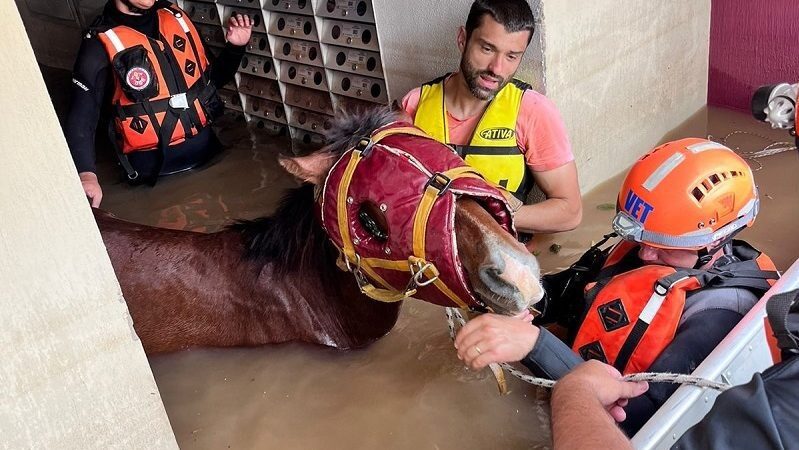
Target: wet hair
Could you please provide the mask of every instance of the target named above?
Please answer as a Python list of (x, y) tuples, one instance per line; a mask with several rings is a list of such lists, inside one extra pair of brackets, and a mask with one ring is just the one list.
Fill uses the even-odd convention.
[(483, 17), (487, 15), (491, 16), (493, 20), (501, 24), (507, 32), (512, 33), (526, 30), (530, 32), (528, 43), (532, 40), (535, 28), (535, 18), (527, 0), (475, 0), (471, 7), (465, 26), (467, 41), (471, 36), (472, 32), (482, 24)]

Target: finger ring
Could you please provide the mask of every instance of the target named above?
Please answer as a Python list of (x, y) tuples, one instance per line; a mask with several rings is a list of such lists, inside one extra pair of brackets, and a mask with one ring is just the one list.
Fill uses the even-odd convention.
[(482, 354), (482, 352), (478, 346), (476, 345), (473, 347), (478, 354), (478, 355)]

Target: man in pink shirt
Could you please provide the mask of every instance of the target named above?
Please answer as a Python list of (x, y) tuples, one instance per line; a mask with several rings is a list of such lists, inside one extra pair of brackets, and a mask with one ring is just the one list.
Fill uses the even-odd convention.
[(441, 142), (453, 145), (469, 164), (476, 168), (488, 179), (504, 187), (524, 201), (535, 183), (547, 197), (540, 203), (522, 206), (515, 215), (516, 228), (523, 232), (555, 232), (573, 229), (581, 222), (582, 209), (576, 167), (563, 122), (554, 104), (527, 84), (513, 78), (534, 31), (534, 17), (526, 0), (476, 0), (472, 5), (466, 24), (458, 30), (457, 43), (462, 55), (459, 71), (430, 82), (409, 92), (402, 100), (402, 108), (413, 118), (416, 125)]

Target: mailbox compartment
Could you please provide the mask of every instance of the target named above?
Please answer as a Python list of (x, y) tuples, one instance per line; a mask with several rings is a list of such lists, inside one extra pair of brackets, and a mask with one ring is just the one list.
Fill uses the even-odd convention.
[(315, 42), (279, 37), (275, 37), (275, 48), (274, 57), (277, 59), (301, 63), (316, 66), (323, 66), (322, 53), (319, 44)]
[(290, 14), (272, 13), (269, 26), (269, 33), (276, 36), (313, 41), (318, 41), (318, 36), (314, 19), (312, 16), (307, 16)]
[(329, 93), (322, 91), (296, 86), (286, 86), (285, 95), (285, 104), (301, 108), (328, 115), (332, 115), (334, 111)]
[(316, 133), (321, 133), (330, 129), (333, 117), (297, 107), (288, 106), (287, 110), (289, 117), (289, 124), (293, 127), (300, 128), (304, 130)]
[(256, 76), (273, 79), (277, 79), (273, 60), (269, 57), (245, 54), (242, 58), (238, 71), (244, 73)]
[(281, 100), (280, 90), (277, 81), (260, 77), (239, 73), (239, 90), (241, 93), (270, 100), (280, 102)]
[(283, 104), (253, 96), (248, 96), (244, 95), (244, 112), (248, 114), (281, 123), (286, 123), (286, 116)]
[(383, 78), (383, 71), (382, 64), (379, 53), (364, 50), (328, 45), (325, 50), (326, 56), (327, 67), (332, 69), (373, 77)]
[(248, 53), (265, 56), (272, 56), (268, 40), (268, 36), (266, 34), (256, 33), (252, 33), (250, 41), (247, 45), (246, 52)]
[(218, 26), (220, 25), (220, 21), (216, 5), (211, 3), (202, 3), (191, 1), (184, 1), (183, 9), (188, 15), (192, 22)]
[(227, 109), (231, 109), (237, 111), (242, 112), (243, 110), (240, 97), (238, 92), (233, 91), (225, 89), (219, 89), (218, 94)]
[(366, 77), (345, 72), (334, 71), (330, 70), (330, 84), (332, 92), (341, 95), (356, 98), (367, 101), (384, 104), (388, 103), (385, 81), (381, 79)]
[(310, 0), (263, 0), (263, 7), (268, 10), (285, 13), (309, 15), (313, 15), (312, 5)]
[(376, 30), (375, 26), (371, 24), (341, 21), (329, 19), (325, 19), (323, 24), (322, 33), (322, 42), (328, 44), (379, 52), (379, 47)]
[(340, 19), (363, 22), (373, 23), (375, 22), (373, 6), (371, 0), (320, 0), (317, 11), (319, 16)]
[(324, 69), (320, 67), (311, 66), (295, 63), (283, 62), (280, 67), (280, 80), (286, 83), (327, 91), (328, 87)]
[(247, 8), (247, 5), (242, 5), (238, 6), (224, 6), (222, 14), (222, 25), (226, 26), (230, 17), (236, 13), (250, 16), (252, 23), (252, 31), (255, 32), (266, 33), (266, 26), (264, 21), (263, 12), (258, 5), (254, 7), (258, 9)]

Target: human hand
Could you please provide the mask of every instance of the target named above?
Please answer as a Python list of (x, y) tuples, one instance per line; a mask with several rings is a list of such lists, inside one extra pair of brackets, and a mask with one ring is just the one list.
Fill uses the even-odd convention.
[(520, 361), (532, 350), (539, 335), (539, 329), (531, 324), (533, 317), (528, 310), (518, 315), (511, 317), (490, 313), (484, 314), (471, 320), (459, 331), (455, 341), (455, 346), (458, 352), (458, 357), (474, 370), (479, 370), (493, 363)]
[(252, 29), (252, 21), (248, 15), (237, 14), (231, 15), (228, 21), (228, 28), (226, 34), (226, 40), (233, 45), (238, 46), (246, 45), (250, 41)]
[(623, 408), (627, 405), (629, 399), (639, 396), (648, 390), (648, 383), (644, 381), (638, 382), (631, 382), (623, 381), (620, 372), (613, 367), (595, 360), (590, 360), (578, 366), (555, 384), (552, 397), (552, 403), (557, 402), (559, 397), (570, 395), (581, 395), (587, 400), (593, 398), (600, 403), (616, 422), (623, 422), (626, 418), (626, 413)]
[(91, 207), (96, 208), (100, 205), (103, 195), (102, 190), (99, 184), (96, 174), (92, 172), (80, 172), (79, 177), (85, 194), (91, 203)]

